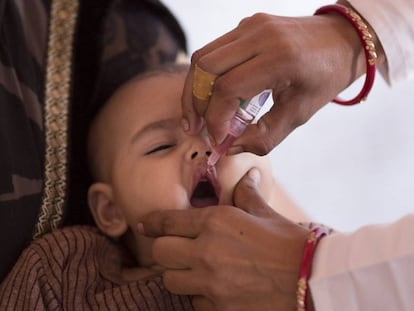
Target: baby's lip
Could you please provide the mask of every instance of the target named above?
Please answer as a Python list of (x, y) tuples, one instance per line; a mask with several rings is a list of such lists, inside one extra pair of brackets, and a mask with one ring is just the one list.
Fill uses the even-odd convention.
[(199, 167), (194, 174), (192, 192), (191, 196), (190, 201), (191, 206), (197, 208), (210, 206), (219, 204), (220, 188), (216, 176), (216, 171), (214, 167), (210, 167), (208, 170), (206, 165)]

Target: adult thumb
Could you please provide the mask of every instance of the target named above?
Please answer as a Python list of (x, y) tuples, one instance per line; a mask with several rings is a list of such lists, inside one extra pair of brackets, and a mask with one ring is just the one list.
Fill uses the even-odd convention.
[(235, 188), (233, 195), (233, 201), (235, 206), (243, 210), (252, 215), (259, 216), (267, 216), (270, 214), (274, 214), (274, 210), (269, 206), (262, 196), (259, 189), (261, 177), (260, 172), (257, 168), (253, 168), (248, 171), (238, 183)]

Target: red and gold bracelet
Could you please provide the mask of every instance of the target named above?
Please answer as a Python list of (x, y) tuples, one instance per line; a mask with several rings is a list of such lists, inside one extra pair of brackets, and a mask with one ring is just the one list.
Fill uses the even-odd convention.
[(308, 285), (308, 281), (310, 277), (311, 273), (312, 263), (313, 257), (317, 246), (320, 240), (326, 235), (328, 235), (328, 229), (322, 226), (318, 226), (311, 231), (306, 242), (305, 243), (303, 253), (302, 262), (301, 262), (299, 279), (297, 285), (297, 311), (306, 311), (307, 301)]
[(334, 4), (321, 7), (315, 13), (315, 15), (324, 14), (332, 12), (338, 13), (349, 21), (357, 32), (364, 49), (366, 61), (366, 75), (364, 84), (359, 94), (354, 98), (350, 100), (342, 100), (338, 98), (333, 99), (332, 101), (338, 104), (345, 105), (353, 105), (365, 101), (372, 88), (375, 79), (377, 55), (375, 46), (372, 35), (369, 31), (368, 27), (359, 15), (355, 11), (348, 7), (340, 4)]

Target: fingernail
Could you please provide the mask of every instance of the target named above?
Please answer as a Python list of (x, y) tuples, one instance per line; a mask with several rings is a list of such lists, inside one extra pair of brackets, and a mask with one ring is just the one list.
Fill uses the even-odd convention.
[(138, 233), (142, 235), (145, 235), (145, 230), (143, 224), (144, 223), (138, 223), (136, 228), (137, 228)]
[(260, 177), (260, 172), (257, 168), (253, 168), (249, 170), (248, 175), (250, 179), (251, 177), (251, 179), (256, 185), (259, 184), (261, 176)]
[(183, 130), (186, 132), (188, 132), (190, 129), (190, 125), (188, 119), (184, 118), (182, 118), (181, 122)]

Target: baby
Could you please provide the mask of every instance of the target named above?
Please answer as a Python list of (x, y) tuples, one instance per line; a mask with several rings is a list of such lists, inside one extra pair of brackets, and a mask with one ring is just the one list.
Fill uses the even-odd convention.
[(97, 114), (91, 125), (88, 138), (88, 153), (91, 173), (94, 179), (88, 193), (88, 203), (98, 229), (92, 227), (78, 226), (57, 230), (33, 242), (23, 253), (14, 268), (0, 287), (0, 310), (56, 308), (74, 309), (80, 307), (93, 309), (192, 310), (191, 297), (173, 295), (163, 287), (160, 268), (156, 266), (152, 258), (151, 248), (152, 240), (139, 234), (136, 229), (137, 224), (143, 216), (153, 211), (164, 209), (208, 208), (208, 206), (220, 204), (232, 205), (232, 192), (238, 181), (250, 168), (255, 167), (261, 171), (261, 192), (264, 198), (283, 215), (297, 221), (305, 219), (304, 215), (277, 186), (272, 176), (268, 159), (250, 154), (223, 157), (212, 171), (207, 172), (207, 159), (212, 151), (206, 131), (192, 136), (182, 130), (181, 95), (188, 66), (170, 65), (138, 76), (121, 86)]

